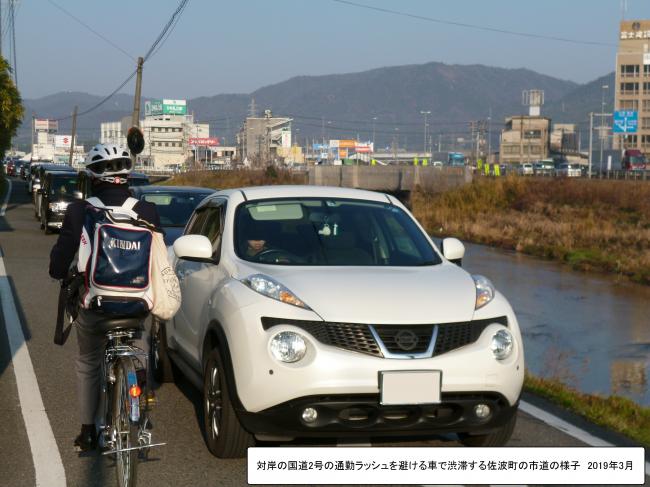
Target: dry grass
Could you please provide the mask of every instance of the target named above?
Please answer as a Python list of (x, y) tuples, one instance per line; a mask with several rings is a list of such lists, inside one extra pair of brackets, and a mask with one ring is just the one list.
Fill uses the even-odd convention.
[(217, 189), (222, 189), (266, 185), (299, 184), (307, 184), (307, 177), (305, 173), (299, 173), (281, 170), (270, 167), (265, 170), (240, 170), (218, 171), (198, 171), (185, 173), (174, 177), (164, 183), (168, 185), (184, 185), (206, 187)]
[(539, 256), (565, 261), (577, 269), (606, 271), (624, 275), (638, 282), (650, 284), (650, 184), (643, 182), (623, 181), (545, 180), (517, 178), (504, 178), (496, 180), (479, 180), (467, 186), (440, 194), (423, 191), (415, 191), (411, 201), (414, 214), (432, 234), (440, 236), (455, 236), (465, 240), (507, 248)]
[(528, 391), (546, 398), (559, 405), (578, 414), (595, 423), (623, 434), (645, 446), (650, 448), (650, 408), (641, 406), (629, 399), (617, 396), (602, 397), (604, 396), (581, 393), (557, 380), (551, 379), (543, 379), (526, 373), (524, 387)]

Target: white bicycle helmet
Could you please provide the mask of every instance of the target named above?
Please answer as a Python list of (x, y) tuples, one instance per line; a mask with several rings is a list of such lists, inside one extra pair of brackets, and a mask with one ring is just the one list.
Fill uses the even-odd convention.
[(84, 162), (85, 169), (91, 176), (110, 183), (118, 184), (122, 184), (126, 183), (128, 174), (132, 171), (133, 165), (128, 150), (120, 146), (113, 144), (98, 144), (89, 151)]

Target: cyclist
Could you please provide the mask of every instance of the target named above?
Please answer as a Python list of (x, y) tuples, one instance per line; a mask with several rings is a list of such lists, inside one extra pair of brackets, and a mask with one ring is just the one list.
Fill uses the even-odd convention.
[[(81, 308), (76, 322), (78, 349), (78, 356), (76, 361), (78, 384), (78, 396), (81, 424), (81, 431), (74, 441), (75, 450), (81, 452), (95, 449), (97, 442), (97, 432), (95, 426), (95, 420), (99, 399), (99, 389), (103, 348), (106, 340), (103, 334), (93, 333), (93, 318)], [(85, 170), (91, 179), (93, 195), (100, 199), (105, 206), (121, 206), (130, 196), (127, 183), (128, 174), (133, 170), (129, 152), (120, 146), (112, 144), (99, 144), (89, 151), (84, 162)], [(51, 251), (49, 273), (52, 278), (61, 279), (66, 277), (79, 247), (88, 202), (81, 200), (70, 204), (67, 209), (58, 239)], [(154, 203), (139, 201), (133, 208), (140, 218), (158, 227), (161, 223)], [(148, 340), (143, 338), (138, 346), (148, 353)]]

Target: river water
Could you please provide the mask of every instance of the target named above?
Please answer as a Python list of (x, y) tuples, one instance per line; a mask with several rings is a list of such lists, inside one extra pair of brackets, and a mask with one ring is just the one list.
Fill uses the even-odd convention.
[(583, 392), (622, 395), (646, 406), (650, 405), (650, 389), (647, 381), (650, 371), (650, 287), (631, 283), (612, 276), (576, 272), (561, 264), (484, 246), (467, 244), (463, 267), (471, 273), (482, 274), (491, 279), (498, 290), (506, 296), (515, 310), (523, 334), (527, 368), (535, 374), (544, 377), (555, 377)]

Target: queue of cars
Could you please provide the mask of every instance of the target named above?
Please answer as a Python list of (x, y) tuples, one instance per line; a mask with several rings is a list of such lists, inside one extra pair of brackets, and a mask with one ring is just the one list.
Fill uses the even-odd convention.
[[(92, 196), (92, 186), (90, 178), (84, 171), (77, 171), (69, 165), (41, 162), (35, 162), (26, 165), (25, 178), (27, 182), (27, 190), (32, 196), (35, 218), (40, 221), (41, 227), (45, 234), (61, 228), (68, 205), (76, 199), (84, 199)], [(181, 233), (194, 208), (206, 197), (216, 191), (208, 188), (199, 188), (150, 185), (148, 175), (141, 173), (131, 173), (128, 178), (128, 184), (134, 198), (151, 202), (157, 205), (166, 244), (170, 246)]]
[[(445, 239), (438, 247), (404, 206), (391, 195), (354, 189), (304, 186), (257, 187), (217, 191), (200, 188), (137, 185), (130, 188), (135, 198), (155, 203), (168, 237), (171, 263), (180, 281), (182, 307), (170, 322), (152, 321), (151, 363), (155, 378), (165, 382), (182, 373), (203, 392), (205, 441), (210, 452), (218, 457), (240, 457), (256, 439), (281, 441), (302, 437), (416, 436), (454, 433), (465, 446), (494, 446), (506, 444), (513, 431), (523, 382), (524, 350), (517, 319), (507, 301), (486, 277), (470, 274), (461, 268), (465, 248), (457, 239)], [(59, 226), (69, 202), (89, 195), (88, 179), (68, 167), (31, 166), (31, 186), (45, 232)]]

